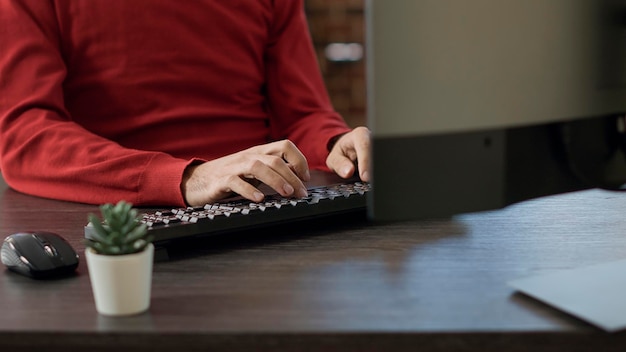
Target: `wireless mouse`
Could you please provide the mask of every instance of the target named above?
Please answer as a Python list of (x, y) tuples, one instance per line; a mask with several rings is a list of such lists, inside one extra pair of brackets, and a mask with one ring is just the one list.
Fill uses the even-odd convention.
[(1, 261), (9, 270), (34, 278), (51, 278), (65, 276), (75, 271), (78, 266), (79, 260), (78, 254), (64, 238), (57, 234), (49, 232), (40, 231), (38, 232), (24, 232), (12, 234), (5, 238), (0, 251)]

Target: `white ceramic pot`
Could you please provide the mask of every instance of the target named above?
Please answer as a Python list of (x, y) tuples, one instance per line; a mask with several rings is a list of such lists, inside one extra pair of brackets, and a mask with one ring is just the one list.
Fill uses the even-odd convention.
[(91, 284), (97, 311), (101, 314), (111, 316), (117, 316), (138, 314), (147, 310), (150, 305), (152, 274), (154, 251), (154, 246), (150, 243), (144, 251), (132, 254), (115, 256), (97, 254), (93, 249), (87, 248), (85, 252)]

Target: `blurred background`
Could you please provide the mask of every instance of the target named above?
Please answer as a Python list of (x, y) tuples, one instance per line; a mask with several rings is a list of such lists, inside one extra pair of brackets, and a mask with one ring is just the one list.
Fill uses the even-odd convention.
[(366, 124), (366, 100), (364, 44), (365, 38), (364, 15), (364, 0), (305, 0), (305, 5), (312, 37), (317, 53), (320, 66), (330, 96), (335, 108), (352, 127)]

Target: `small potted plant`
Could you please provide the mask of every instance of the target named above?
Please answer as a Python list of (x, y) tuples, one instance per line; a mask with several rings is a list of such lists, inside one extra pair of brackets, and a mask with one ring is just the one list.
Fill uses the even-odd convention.
[(150, 304), (152, 273), (154, 249), (145, 224), (141, 223), (136, 209), (129, 203), (121, 201), (116, 204), (105, 204), (100, 207), (102, 221), (94, 214), (89, 215), (90, 236), (86, 243), (85, 253), (97, 311), (104, 315), (114, 316), (138, 314), (147, 310)]

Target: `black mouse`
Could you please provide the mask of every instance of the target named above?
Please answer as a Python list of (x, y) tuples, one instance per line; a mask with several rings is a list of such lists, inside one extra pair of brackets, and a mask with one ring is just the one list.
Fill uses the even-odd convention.
[(54, 233), (41, 231), (35, 231), (31, 232), (24, 232), (12, 234), (5, 238), (0, 251), (1, 261), (9, 270), (34, 278), (53, 278), (67, 275), (74, 272), (78, 266), (79, 258), (76, 252), (66, 240), (59, 235)]

